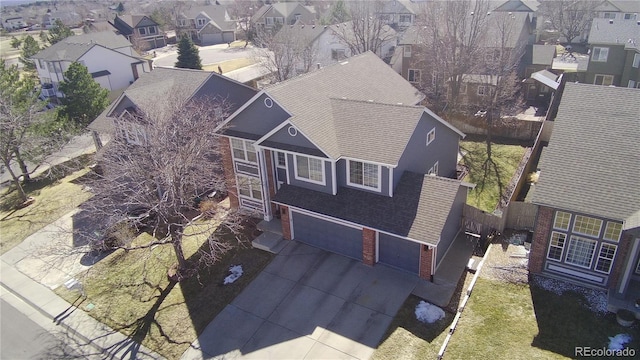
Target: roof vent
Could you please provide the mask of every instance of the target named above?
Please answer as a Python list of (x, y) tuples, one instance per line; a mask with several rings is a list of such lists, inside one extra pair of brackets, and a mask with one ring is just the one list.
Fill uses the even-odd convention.
[(315, 29), (316, 25), (314, 25), (316, 24), (312, 25), (312, 29)]
[(613, 19), (610, 19), (609, 22), (609, 24), (613, 24)]
[(303, 30), (305, 26), (303, 23), (301, 27)]
[(640, 21), (637, 21), (637, 25), (640, 25)]
[(368, 102), (375, 102), (371, 99), (369, 99)]

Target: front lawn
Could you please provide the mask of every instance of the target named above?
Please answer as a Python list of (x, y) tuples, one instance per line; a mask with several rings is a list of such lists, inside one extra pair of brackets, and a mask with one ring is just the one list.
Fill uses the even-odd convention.
[(460, 150), (464, 153), (462, 163), (469, 167), (469, 173), (463, 180), (470, 183), (476, 184), (476, 188), (469, 191), (467, 202), (468, 204), (490, 213), (494, 211), (500, 199), (500, 197), (515, 174), (519, 164), (524, 155), (526, 148), (516, 145), (491, 144), (492, 154), (491, 159), (495, 164), (498, 171), (496, 175), (493, 167), (489, 167), (489, 171), (485, 171), (483, 165), (487, 163), (488, 157), (486, 142), (460, 141)]
[[(25, 185), (26, 194), (35, 198), (35, 203), (21, 209), (16, 209), (16, 205), (20, 203), (17, 192), (11, 185), (2, 191), (0, 202), (0, 254), (3, 254), (22, 242), (26, 238), (71, 211), (92, 196), (90, 192), (82, 190), (82, 185), (76, 184), (74, 181), (86, 174), (89, 170), (85, 168), (66, 175), (58, 172), (58, 176), (40, 177)], [(63, 169), (68, 165), (59, 165), (57, 169)]]
[(203, 70), (210, 71), (218, 72), (218, 65), (222, 70), (222, 74), (225, 74), (231, 71), (246, 67), (254, 64), (255, 60), (248, 58), (239, 58), (216, 63), (203, 65)]
[[(87, 298), (82, 300), (76, 290), (70, 291), (63, 287), (57, 288), (56, 293), (75, 305), (88, 311), (91, 316), (170, 359), (178, 359), (216, 315), (241, 292), (272, 258), (272, 254), (251, 248), (249, 241), (256, 225), (250, 223), (245, 229), (245, 236), (240, 246), (225, 254), (219, 262), (209, 268), (201, 268), (197, 275), (176, 284), (167, 279), (167, 270), (176, 261), (172, 245), (159, 246), (146, 250), (134, 250), (127, 253), (122, 250), (117, 250), (94, 266), (81, 278)], [(187, 258), (195, 259), (197, 252), (206, 242), (206, 231), (192, 227), (184, 234), (183, 249)], [(222, 285), (230, 266), (242, 264), (244, 274), (231, 285)], [(148, 234), (142, 234), (135, 242), (142, 243), (148, 240)], [(237, 241), (229, 236), (228, 241)]]

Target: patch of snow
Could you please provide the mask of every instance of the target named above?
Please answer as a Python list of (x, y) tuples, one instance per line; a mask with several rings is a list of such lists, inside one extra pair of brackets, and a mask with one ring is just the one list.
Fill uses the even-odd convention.
[(590, 309), (596, 313), (605, 314), (608, 312), (607, 307), (607, 293), (601, 290), (591, 289), (563, 281), (542, 276), (532, 276), (532, 283), (537, 286), (558, 295), (561, 295), (568, 291), (572, 291), (582, 295), (585, 299)]
[(630, 335), (626, 334), (619, 334), (613, 337), (609, 337), (610, 343), (609, 341), (608, 349), (613, 351), (618, 350), (622, 350), (624, 349), (626, 344), (630, 342), (632, 339)]
[(424, 301), (420, 301), (420, 303), (416, 306), (415, 313), (417, 320), (427, 323), (433, 323), (445, 317), (444, 311), (440, 308), (432, 304), (428, 303)]
[(527, 238), (527, 234), (525, 233), (517, 233), (515, 234), (514, 234), (507, 240), (509, 244), (516, 245), (523, 245)]
[(234, 265), (229, 268), (229, 272), (230, 270), (231, 274), (224, 278), (224, 285), (226, 285), (234, 282), (243, 274), (243, 270), (242, 265)]

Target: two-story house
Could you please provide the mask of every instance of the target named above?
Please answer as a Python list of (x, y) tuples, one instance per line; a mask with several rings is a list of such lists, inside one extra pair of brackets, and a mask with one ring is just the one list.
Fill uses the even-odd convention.
[(79, 14), (75, 12), (58, 11), (56, 12), (48, 13), (42, 16), (42, 26), (46, 29), (50, 29), (54, 27), (58, 19), (66, 26), (71, 27), (76, 27), (82, 24), (83, 19)]
[(596, 18), (599, 18), (615, 20), (640, 20), (638, 16), (640, 12), (640, 2), (627, 0), (604, 0), (594, 8), (594, 14)]
[(145, 15), (116, 15), (114, 19), (110, 24), (116, 29), (118, 33), (126, 37), (130, 42), (140, 44), (139, 46), (145, 50), (157, 48), (166, 46), (166, 38), (160, 29), (158, 24), (149, 17)]
[(158, 107), (157, 98), (170, 95), (181, 103), (190, 100), (224, 101), (224, 113), (230, 113), (236, 111), (256, 94), (256, 90), (220, 74), (213, 72), (198, 70), (174, 68), (157, 68), (152, 71), (144, 74), (132, 84), (109, 106), (87, 127), (93, 132), (93, 134), (97, 149), (102, 146), (100, 134), (120, 136), (132, 145), (140, 145), (144, 143), (146, 134), (144, 126), (153, 126), (153, 124), (135, 124), (125, 114), (138, 112), (153, 113), (158, 110), (150, 106)]
[[(302, 48), (307, 49), (312, 58), (313, 66), (326, 66), (341, 61), (354, 55), (358, 49), (351, 47), (358, 43), (354, 34), (353, 24), (349, 22), (330, 25), (310, 25), (300, 24), (290, 25), (282, 28), (276, 37), (276, 39), (284, 37), (289, 41), (294, 37), (293, 43)], [(380, 29), (379, 34), (372, 34), (371, 37), (375, 37), (378, 40), (368, 42), (373, 45), (378, 47), (374, 52), (382, 59), (386, 59), (393, 53), (397, 40), (396, 32), (390, 27), (385, 25)], [(301, 63), (300, 68), (304, 68)]]
[(313, 6), (305, 6), (298, 2), (280, 2), (276, 3), (263, 5), (251, 18), (251, 23), (259, 28), (270, 29), (275, 26), (288, 25), (292, 25), (298, 22), (309, 25), (314, 24), (317, 19), (317, 15)]
[(105, 31), (71, 36), (42, 50), (30, 58), (35, 62), (39, 79), (43, 88), (42, 93), (43, 97), (61, 97), (65, 96), (58, 89), (58, 84), (64, 80), (64, 73), (72, 63), (78, 62), (84, 65), (92, 76), (102, 87), (111, 91), (126, 88), (142, 74), (151, 70), (151, 61), (142, 58), (133, 50), (132, 45), (127, 39), (120, 35), (116, 35), (113, 31)]
[(529, 272), (609, 290), (609, 304), (634, 310), (640, 319), (640, 311), (634, 308), (634, 303), (640, 296), (640, 179), (637, 175), (640, 162), (640, 106), (640, 91), (635, 89), (598, 86), (567, 82), (563, 92), (549, 145), (543, 149), (539, 165), (540, 172), (539, 181), (534, 187), (531, 201), (539, 206), (529, 260)]
[(592, 24), (589, 36), (590, 56), (586, 73), (584, 77), (584, 83), (609, 86), (610, 85), (636, 88), (640, 88), (640, 21), (630, 21), (595, 18)]
[(455, 179), (459, 139), (465, 135), (426, 108), (418, 105), (425, 97), (370, 51), (341, 62), (271, 86), (261, 91), (226, 120), (219, 130), (224, 150), (225, 176), (232, 206), (259, 214), (266, 220), (280, 218), (284, 240), (293, 239), (362, 261), (367, 264), (383, 263), (430, 280), (461, 227), (462, 211), (469, 185)]
[(24, 17), (8, 17), (10, 18), (5, 18), (2, 23), (2, 27), (7, 30), (12, 31), (10, 30), (15, 30), (25, 28), (27, 27), (27, 25), (23, 18)]
[(185, 33), (189, 35), (194, 42), (202, 46), (233, 42), (236, 38), (236, 22), (231, 19), (226, 8), (222, 5), (213, 4), (200, 6), (192, 5), (185, 9), (181, 9), (180, 13), (176, 16), (176, 29), (181, 34)]

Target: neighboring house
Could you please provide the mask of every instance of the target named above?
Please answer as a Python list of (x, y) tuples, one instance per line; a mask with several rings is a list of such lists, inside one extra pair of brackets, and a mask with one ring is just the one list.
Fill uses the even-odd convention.
[(597, 18), (593, 20), (589, 37), (590, 57), (584, 82), (597, 85), (629, 87), (640, 88), (640, 21), (628, 21)]
[(313, 6), (305, 6), (298, 2), (281, 2), (277, 3), (264, 5), (251, 17), (251, 23), (261, 28), (269, 29), (278, 25), (292, 25), (299, 21), (304, 24), (311, 25), (316, 23), (317, 17), (316, 12)]
[(176, 28), (179, 34), (187, 33), (193, 40), (201, 46), (233, 42), (236, 38), (236, 22), (232, 20), (224, 6), (212, 4), (212, 5), (197, 6), (193, 5), (187, 9), (183, 9), (177, 16), (177, 21)]
[[(511, 63), (517, 63), (518, 72), (519, 76), (524, 77), (524, 68), (522, 58), (526, 51), (526, 47), (532, 43), (532, 29), (529, 14), (525, 12), (491, 14), (489, 20), (487, 32), (481, 39), (479, 43), (480, 50), (483, 56), (479, 64), (474, 64), (474, 73), (465, 75), (466, 81), (472, 88), (465, 89), (466, 95), (461, 98), (471, 101), (479, 96), (489, 95), (490, 88), (494, 87), (496, 83), (496, 76), (491, 76), (491, 67), (495, 67), (495, 62), (500, 58), (503, 51), (507, 53)], [(415, 25), (406, 29), (399, 41), (391, 61), (392, 67), (411, 83), (420, 88), (428, 85), (433, 87), (441, 85), (443, 92), (448, 90), (447, 80), (441, 70), (424, 61), (425, 55), (428, 50), (425, 46), (428, 40), (429, 36), (423, 26)], [(486, 65), (485, 69), (482, 64)]]
[(27, 27), (27, 25), (24, 20), (23, 17), (9, 17), (11, 18), (6, 18), (2, 23), (3, 28), (7, 30), (14, 30), (21, 29)]
[(607, 0), (602, 2), (594, 9), (596, 18), (619, 20), (640, 20), (638, 16), (640, 12), (640, 2), (631, 0)]
[[(525, 98), (527, 102), (533, 102), (548, 101), (554, 89), (543, 83), (532, 78), (532, 74), (542, 71), (548, 71), (552, 69), (553, 61), (556, 56), (556, 45), (543, 45), (535, 44), (527, 47), (527, 51), (523, 60), (525, 64), (525, 72), (523, 84), (525, 87)], [(556, 76), (552, 74), (553, 80), (555, 81)]]
[(496, 7), (493, 11), (510, 12), (525, 12), (529, 13), (533, 18), (535, 13), (537, 12), (540, 2), (536, 0), (508, 0)]
[[(282, 36), (295, 37), (303, 46), (311, 51), (313, 55), (313, 63), (323, 67), (341, 61), (355, 55), (349, 44), (354, 42), (354, 36), (353, 27), (351, 22), (345, 23), (330, 25), (314, 25), (296, 24), (285, 27), (280, 31)], [(374, 53), (383, 59), (388, 59), (393, 52), (397, 41), (396, 32), (390, 27), (385, 25), (380, 33), (378, 37), (379, 49)]]
[(133, 145), (143, 145), (146, 135), (143, 125), (132, 123), (126, 114), (139, 112), (148, 113), (158, 112), (158, 107), (170, 102), (157, 102), (158, 97), (170, 95), (177, 101), (182, 102), (190, 99), (211, 101), (224, 100), (225, 111), (230, 114), (238, 109), (256, 94), (256, 90), (229, 78), (213, 72), (199, 70), (172, 68), (157, 68), (152, 71), (144, 74), (132, 84), (107, 108), (88, 127), (93, 133), (97, 149), (102, 145), (98, 134), (104, 133), (121, 137)]
[(59, 12), (49, 13), (43, 15), (42, 20), (42, 24), (45, 29), (50, 29), (54, 27), (57, 20), (60, 20), (65, 26), (70, 27), (76, 27), (82, 24), (83, 19), (78, 13), (74, 12), (58, 11)]
[(378, 17), (388, 25), (399, 30), (405, 29), (414, 24), (416, 17), (419, 3), (408, 0), (386, 0), (377, 14)]
[(117, 35), (112, 31), (107, 31), (78, 35), (69, 37), (40, 51), (31, 58), (35, 63), (39, 79), (43, 88), (42, 93), (43, 97), (65, 96), (58, 89), (59, 83), (64, 80), (64, 73), (73, 62), (78, 62), (84, 65), (92, 76), (102, 87), (111, 91), (126, 88), (142, 74), (151, 70), (151, 65), (150, 61), (143, 59), (132, 49), (132, 45), (122, 35)]
[(640, 312), (633, 304), (640, 296), (640, 210), (640, 177), (636, 176), (640, 162), (640, 127), (637, 122), (640, 117), (640, 91), (633, 89), (597, 86), (588, 84), (566, 83), (549, 143), (543, 150), (539, 165), (540, 172), (539, 181), (534, 187), (531, 201), (539, 206), (529, 260), (529, 272), (609, 290), (609, 310), (626, 306), (640, 318)]
[(232, 207), (260, 214), (266, 220), (281, 219), (283, 238), (296, 240), (359, 260), (367, 264), (383, 263), (430, 280), (460, 229), (469, 184), (455, 180), (459, 139), (465, 135), (425, 107), (418, 105), (425, 97), (397, 74), (374, 54), (368, 52), (310, 73), (271, 86), (261, 91), (232, 115), (219, 130), (226, 152), (223, 156), (227, 186)]
[(164, 35), (160, 29), (158, 24), (149, 17), (144, 15), (124, 15), (120, 16), (116, 15), (116, 16), (111, 24), (118, 32), (120, 34), (124, 36), (133, 44), (141, 50), (147, 50), (166, 46), (166, 40)]

